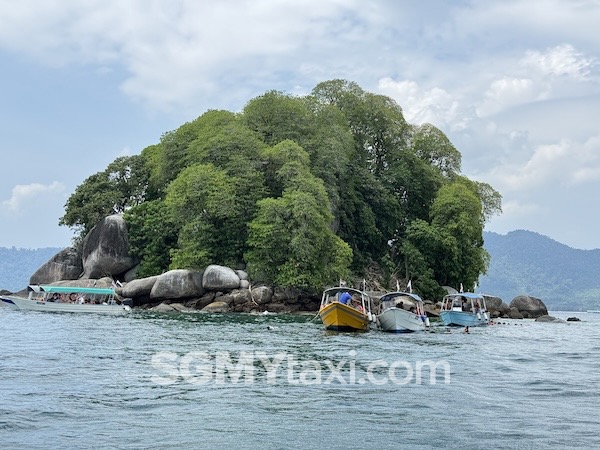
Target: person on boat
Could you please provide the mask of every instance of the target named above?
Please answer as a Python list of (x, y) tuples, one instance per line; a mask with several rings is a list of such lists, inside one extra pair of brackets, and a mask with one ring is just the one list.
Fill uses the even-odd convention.
[(348, 304), (352, 297), (351, 294), (345, 291), (341, 293), (339, 298), (339, 302), (343, 304)]
[(50, 302), (58, 302), (60, 301), (60, 297), (58, 293), (54, 293), (52, 297), (47, 300)]
[(80, 304), (84, 304), (85, 302), (85, 300), (83, 294), (80, 294), (78, 297), (77, 303)]
[(361, 312), (364, 312), (364, 309), (361, 303), (360, 299), (356, 298), (357, 297), (352, 297), (352, 306)]

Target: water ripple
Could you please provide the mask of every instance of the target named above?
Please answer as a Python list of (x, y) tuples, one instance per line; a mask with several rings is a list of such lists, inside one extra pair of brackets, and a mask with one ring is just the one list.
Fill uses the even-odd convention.
[[(330, 448), (430, 448), (434, 447), (497, 448), (599, 447), (597, 402), (600, 397), (600, 317), (585, 317), (585, 323), (552, 324), (508, 320), (496, 326), (473, 330), (468, 334), (435, 326), (433, 332), (398, 335), (373, 332), (356, 334), (324, 332), (321, 324), (311, 320), (315, 316), (267, 315), (163, 314), (137, 311), (126, 317), (85, 317), (81, 315), (30, 313), (0, 309), (0, 337), (5, 344), (0, 359), (0, 448), (10, 448), (84, 448), (162, 448), (232, 447), (243, 448), (322, 448), (325, 438)], [(193, 360), (188, 372), (180, 372), (182, 358), (191, 352), (207, 353), (230, 352), (234, 366), (241, 354), (260, 351), (272, 361), (278, 354), (293, 357), (302, 370), (311, 361), (322, 369), (320, 384), (298, 383), (300, 374), (279, 370), (272, 379), (262, 361), (253, 360), (253, 381), (201, 382), (201, 359)], [(421, 385), (416, 383), (413, 369), (422, 361), (447, 362), (450, 380), (446, 385), (439, 371), (433, 385), (427, 371)], [(160, 351), (174, 356), (176, 377), (158, 369), (152, 359)], [(390, 367), (397, 362), (395, 378), (406, 383), (390, 383)], [(161, 385), (155, 380), (161, 374), (168, 383)], [(213, 366), (209, 376), (217, 376)]]

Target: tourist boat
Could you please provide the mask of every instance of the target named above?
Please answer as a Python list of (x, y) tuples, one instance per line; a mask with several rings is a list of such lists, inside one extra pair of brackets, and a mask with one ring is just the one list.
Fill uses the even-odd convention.
[(378, 309), (377, 320), (378, 328), (382, 331), (400, 333), (420, 331), (424, 331), (429, 325), (429, 320), (424, 311), (422, 299), (416, 294), (409, 292), (396, 291), (387, 293), (380, 298), (380, 303)]
[(448, 294), (443, 298), (440, 316), (445, 326), (458, 326), (471, 327), (485, 325), (489, 324), (489, 315), (486, 309), (485, 299), (483, 295), (469, 292), (458, 292), (460, 293)]
[(0, 299), (3, 303), (13, 309), (39, 311), (88, 313), (110, 313), (114, 314), (125, 313), (131, 310), (130, 306), (119, 303), (115, 298), (115, 292), (113, 288), (94, 288), (71, 286), (31, 285), (27, 287), (30, 295), (26, 298), (13, 295), (1, 295)]
[(336, 287), (327, 289), (323, 292), (320, 306), (319, 315), (327, 330), (340, 331), (368, 331), (373, 317), (371, 310), (371, 298), (363, 291), (343, 286)]

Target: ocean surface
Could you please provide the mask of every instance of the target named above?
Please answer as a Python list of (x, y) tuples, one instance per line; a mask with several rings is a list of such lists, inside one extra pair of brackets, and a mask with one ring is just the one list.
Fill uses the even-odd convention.
[(295, 449), (500, 448), (600, 448), (600, 314), (552, 312), (557, 318), (579, 317), (581, 322), (543, 323), (502, 319), (498, 325), (471, 329), (470, 333), (435, 325), (432, 332), (394, 335), (373, 331), (357, 334), (327, 332), (313, 315), (229, 315), (133, 313), (125, 316), (113, 316), (15, 311), (0, 307), (0, 449), (116, 448), (120, 449), (175, 448)]

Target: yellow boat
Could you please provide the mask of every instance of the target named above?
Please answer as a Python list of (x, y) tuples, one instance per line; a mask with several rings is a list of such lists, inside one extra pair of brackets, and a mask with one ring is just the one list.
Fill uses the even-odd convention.
[(365, 292), (355, 289), (342, 286), (326, 289), (323, 293), (319, 313), (321, 319), (327, 330), (342, 331), (367, 331), (372, 318), (371, 309), (371, 299)]

